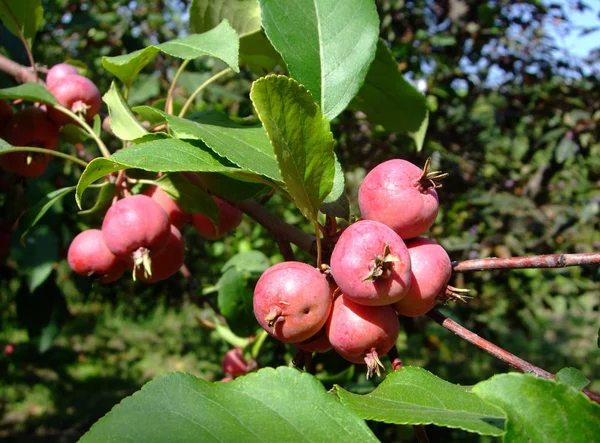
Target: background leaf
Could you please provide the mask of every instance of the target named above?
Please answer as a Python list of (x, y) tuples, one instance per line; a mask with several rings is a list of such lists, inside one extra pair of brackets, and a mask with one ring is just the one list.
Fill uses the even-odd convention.
[(143, 136), (149, 132), (138, 122), (118, 88), (113, 81), (110, 88), (103, 96), (103, 100), (107, 105), (110, 117), (110, 126), (115, 135), (123, 140), (133, 140)]
[(313, 100), (309, 92), (294, 80), (283, 76), (268, 76), (254, 82), (250, 96), (271, 141), (279, 165), (280, 171), (290, 195), (304, 216), (310, 220), (315, 220), (321, 204), (331, 190), (335, 171), (333, 148), (333, 136), (329, 128), (329, 123)]
[(504, 409), (508, 415), (507, 430), (504, 442), (541, 441), (589, 442), (597, 439), (600, 426), (600, 406), (569, 385), (525, 374), (510, 373), (495, 376), (474, 386), (473, 391), (483, 399)]
[(322, 0), (317, 2), (310, 0), (284, 1), (274, 0), (260, 0), (262, 24), (267, 36), (275, 48), (282, 56), (292, 77), (307, 87), (327, 118), (332, 119), (343, 111), (361, 87), (370, 64), (374, 57), (379, 31), (379, 20), (374, 2), (359, 0)]
[(352, 107), (360, 110), (366, 114), (371, 122), (382, 125), (390, 131), (395, 132), (418, 134), (427, 115), (426, 98), (414, 87), (404, 79), (392, 54), (383, 40), (379, 39), (376, 56), (369, 69), (364, 84), (353, 101)]
[(262, 24), (269, 39), (285, 61), (291, 77), (307, 87), (327, 118), (331, 119), (343, 111), (361, 87), (370, 64), (373, 59), (379, 33), (379, 19), (375, 6), (375, 2), (359, 0), (322, 0), (317, 2), (309, 0), (301, 0), (284, 2), (276, 0), (260, 0)]
[(81, 443), (101, 442), (142, 441), (149, 443), (171, 441), (185, 442), (212, 441), (333, 441), (378, 441), (365, 423), (344, 407), (312, 376), (292, 368), (281, 367), (277, 369), (266, 368), (226, 383), (210, 383), (190, 374), (174, 373), (159, 377), (145, 385), (141, 390), (123, 401), (94, 425), (81, 439)]
[(218, 26), (225, 18), (241, 37), (257, 31), (261, 29), (260, 18), (260, 8), (257, 0), (193, 0), (190, 9), (189, 23), (191, 32), (196, 33), (204, 33)]
[(241, 271), (235, 267), (231, 267), (223, 273), (218, 282), (218, 295), (217, 300), (219, 309), (221, 313), (225, 318), (231, 330), (238, 336), (247, 337), (254, 333), (257, 327), (257, 323), (253, 313), (253, 290), (249, 283), (248, 274)]
[(29, 291), (33, 292), (48, 279), (55, 265), (59, 258), (59, 240), (56, 234), (46, 225), (40, 225), (26, 237), (24, 242), (25, 246), (24, 248), (16, 244), (11, 245), (11, 256), (15, 261), (17, 265), (19, 273), (25, 277)]
[(562, 369), (556, 373), (556, 381), (561, 383), (565, 383), (573, 387), (578, 390), (581, 390), (587, 386), (590, 382), (590, 381), (582, 372), (575, 368), (570, 367), (562, 368)]
[(337, 387), (336, 391), (343, 404), (365, 419), (398, 424), (429, 424), (457, 428), (483, 435), (500, 436), (504, 434), (505, 414), (500, 408), (490, 405), (483, 401), (467, 387), (455, 385), (437, 377), (424, 369), (415, 367), (406, 367), (387, 375), (384, 381), (373, 391), (366, 395), (358, 395)]

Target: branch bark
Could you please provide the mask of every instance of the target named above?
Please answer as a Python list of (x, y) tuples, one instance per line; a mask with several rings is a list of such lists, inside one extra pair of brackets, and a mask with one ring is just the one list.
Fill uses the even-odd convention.
[(21, 65), (8, 58), (4, 56), (0, 55), (0, 70), (12, 76), (18, 81), (22, 83), (31, 82), (38, 82), (37, 77), (34, 68)]
[[(556, 378), (553, 374), (522, 359), (481, 337), (447, 317), (436, 309), (433, 309), (426, 315), (451, 332), (463, 339), (506, 363), (510, 366), (519, 371), (525, 373), (529, 373), (539, 377), (551, 379)], [(600, 403), (600, 395), (586, 389), (582, 390), (589, 398), (597, 403)]]
[(453, 271), (458, 272), (509, 269), (538, 268), (559, 268), (572, 266), (591, 265), (600, 265), (600, 253), (581, 253), (579, 254), (554, 254), (504, 258), (489, 258), (469, 260), (453, 263)]

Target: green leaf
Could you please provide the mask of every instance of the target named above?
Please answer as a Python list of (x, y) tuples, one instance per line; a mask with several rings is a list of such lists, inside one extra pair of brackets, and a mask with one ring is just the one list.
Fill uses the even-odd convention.
[(365, 423), (345, 408), (312, 376), (292, 368), (282, 367), (276, 369), (266, 368), (225, 383), (219, 382), (211, 383), (189, 374), (173, 373), (159, 377), (148, 383), (138, 392), (124, 400), (101, 419), (81, 438), (80, 443), (142, 441), (146, 443), (161, 442), (241, 441), (246, 442), (316, 441), (323, 442), (358, 441), (365, 442), (378, 441)]
[(327, 118), (332, 119), (344, 110), (363, 84), (370, 64), (374, 57), (379, 31), (379, 21), (375, 2), (360, 0), (322, 0), (318, 1), (310, 0), (284, 1), (276, 0), (260, 0), (262, 23), (268, 38), (286, 62), (291, 77), (307, 87)]
[(29, 235), (25, 239), (25, 247), (15, 244), (11, 245), (11, 257), (15, 260), (19, 274), (25, 276), (29, 291), (33, 292), (48, 279), (59, 257), (59, 240), (55, 233), (47, 226), (41, 224)]
[(573, 387), (577, 390), (580, 391), (586, 387), (590, 382), (590, 381), (582, 372), (575, 368), (567, 367), (563, 368), (556, 373), (556, 381), (560, 383), (564, 383)]
[(283, 180), (279, 172), (277, 161), (267, 134), (262, 126), (248, 126), (237, 124), (222, 114), (210, 111), (191, 116), (194, 121), (169, 115), (165, 115), (171, 131), (175, 137), (185, 139), (196, 139), (201, 140), (218, 155), (227, 159), (241, 168), (248, 170), (276, 181)]
[(235, 267), (231, 267), (224, 272), (218, 282), (218, 295), (217, 300), (220, 312), (225, 318), (231, 330), (237, 335), (247, 337), (253, 334), (256, 328), (257, 323), (253, 313), (253, 291), (249, 284), (247, 274), (239, 270)]
[(40, 84), (34, 83), (25, 83), (15, 87), (0, 89), (0, 99), (7, 99), (11, 100), (20, 99), (32, 102), (39, 102), (49, 104), (58, 104), (55, 98), (49, 90)]
[(343, 170), (336, 156), (335, 159), (335, 172), (332, 190), (323, 202), (320, 209), (323, 213), (332, 217), (342, 218), (348, 220), (350, 216), (349, 200), (348, 199), (345, 192), (345, 179)]
[(211, 30), (224, 20), (227, 20), (232, 27), (241, 36), (255, 32), (261, 29), (260, 16), (260, 8), (257, 0), (193, 0), (190, 9), (189, 23), (191, 32), (196, 33), (202, 33)]
[(237, 270), (247, 272), (253, 274), (261, 274), (271, 266), (269, 259), (264, 253), (256, 250), (252, 250), (239, 253), (230, 258), (224, 265), (221, 272), (225, 272), (232, 268), (236, 268)]
[(388, 130), (393, 132), (410, 133), (418, 134), (423, 130), (422, 125), (427, 116), (426, 98), (414, 87), (404, 79), (392, 54), (384, 41), (380, 39), (377, 46), (377, 54), (370, 67), (364, 83), (352, 105), (366, 114), (371, 122), (382, 125)]
[(243, 36), (240, 40), (240, 64), (247, 65), (250, 70), (261, 76), (273, 71), (276, 65), (284, 63), (280, 54), (275, 50), (263, 31), (259, 31)]
[(140, 50), (124, 55), (112, 57), (102, 57), (102, 63), (103, 67), (120, 79), (123, 83), (130, 85), (141, 70), (154, 59), (157, 54), (162, 51), (172, 56), (188, 60), (194, 59), (201, 56), (211, 56), (221, 60), (230, 66), (235, 72), (239, 72), (238, 62), (239, 38), (237, 34), (227, 21), (223, 21), (220, 25), (202, 34), (194, 34), (180, 39), (176, 39), (156, 46), (152, 45)]
[(35, 226), (38, 222), (54, 204), (62, 199), (63, 197), (71, 192), (75, 191), (76, 187), (72, 186), (56, 190), (49, 193), (41, 200), (33, 206), (27, 209), (19, 218), (18, 223), (18, 227), (22, 234), (20, 238), (21, 243), (25, 245), (25, 239), (31, 228)]
[(556, 148), (555, 156), (557, 163), (563, 163), (567, 160), (574, 158), (576, 154), (578, 146), (572, 138), (566, 136), (561, 139)]
[(495, 376), (474, 386), (472, 390), (484, 400), (505, 410), (508, 416), (507, 431), (504, 438), (505, 442), (537, 441), (541, 442), (558, 441), (573, 443), (596, 441), (600, 427), (600, 406), (594, 403), (586, 396), (569, 385), (525, 374), (510, 373)]
[(124, 169), (135, 168), (153, 172), (208, 171), (213, 172), (238, 171), (245, 172), (242, 170), (224, 165), (211, 154), (206, 147), (201, 147), (176, 139), (165, 139), (163, 140), (156, 140), (131, 146), (115, 153), (109, 158), (97, 158), (90, 162), (81, 176), (77, 185), (76, 196), (77, 203), (81, 209), (81, 198), (86, 188), (95, 181), (110, 173)]
[(190, 213), (200, 213), (209, 217), (217, 226), (219, 222), (219, 208), (213, 197), (201, 188), (193, 184), (178, 174), (166, 174), (159, 179), (156, 184), (174, 199), (183, 211)]
[(255, 81), (251, 90), (250, 97), (267, 132), (276, 155), (280, 171), (289, 193), (296, 205), (305, 217), (312, 221), (316, 220), (317, 214), (321, 204), (331, 191), (335, 170), (333, 148), (333, 136), (330, 130), (328, 120), (323, 116), (319, 107), (313, 101), (310, 92), (294, 80), (283, 76), (272, 75)]
[(424, 369), (415, 367), (405, 367), (387, 375), (384, 381), (371, 393), (364, 395), (353, 394), (336, 385), (337, 393), (344, 405), (365, 419), (397, 424), (430, 424), (461, 429), (483, 435), (500, 436), (504, 434), (505, 414), (501, 409), (483, 401), (467, 387), (455, 385), (437, 377)]
[(251, 198), (257, 198), (269, 192), (272, 188), (266, 185), (240, 177), (234, 177), (229, 174), (217, 173), (204, 173), (197, 174), (202, 182), (209, 191), (227, 200), (239, 201)]
[(103, 96), (103, 100), (107, 105), (110, 117), (110, 126), (114, 134), (123, 140), (133, 140), (143, 136), (148, 133), (144, 127), (138, 122), (121, 93), (116, 84), (113, 81), (108, 92)]
[(417, 152), (419, 152), (422, 150), (426, 135), (428, 127), (429, 121), (429, 111), (426, 111), (425, 117), (422, 122), (420, 128), (415, 132), (409, 132), (408, 135), (412, 138), (415, 143)]
[(20, 38), (20, 30), (30, 46), (41, 24), (43, 18), (44, 12), (41, 0), (4, 0), (0, 2), (0, 19), (8, 30), (14, 35)]
[(93, 207), (89, 209), (80, 211), (77, 213), (80, 215), (91, 215), (96, 213), (101, 212), (108, 208), (111, 204), (116, 192), (116, 185), (110, 183), (101, 187), (98, 197)]

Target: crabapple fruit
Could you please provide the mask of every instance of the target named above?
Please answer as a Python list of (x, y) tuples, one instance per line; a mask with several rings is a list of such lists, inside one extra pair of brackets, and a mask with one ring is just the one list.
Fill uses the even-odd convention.
[(56, 84), (63, 81), (67, 76), (72, 75), (80, 75), (80, 74), (76, 67), (70, 64), (64, 63), (59, 63), (50, 68), (46, 76), (46, 83), (50, 89), (52, 87)]
[(176, 273), (184, 263), (185, 255), (185, 246), (184, 241), (180, 232), (173, 224), (170, 227), (171, 232), (168, 244), (162, 251), (152, 257), (152, 272), (150, 276), (138, 267), (137, 272), (137, 278), (148, 283), (152, 283), (167, 279)]
[(406, 242), (412, 265), (412, 280), (411, 285), (405, 297), (393, 305), (396, 311), (404, 316), (415, 317), (423, 315), (434, 307), (440, 294), (444, 292), (452, 273), (452, 264), (447, 252), (435, 241), (424, 238), (416, 238)]
[(390, 227), (404, 239), (414, 238), (426, 232), (434, 222), (438, 214), (439, 202), (435, 188), (441, 186), (435, 181), (443, 178), (448, 174), (441, 174), (437, 171), (429, 172), (429, 159), (425, 165), (424, 170), (407, 161), (399, 159), (393, 159), (380, 164), (371, 170), (366, 176), (359, 188), (358, 199), (361, 214), (364, 219), (375, 220), (385, 224)]
[(355, 302), (367, 305), (388, 305), (400, 300), (406, 293), (410, 285), (411, 262), (405, 243), (391, 228), (379, 222), (370, 220), (361, 220), (351, 225), (343, 231), (332, 253), (330, 263), (331, 273), (336, 283), (344, 294)]
[(303, 351), (308, 352), (314, 352), (323, 353), (327, 352), (333, 348), (330, 342), (326, 332), (325, 327), (323, 327), (314, 335), (306, 340), (298, 343), (294, 343), (294, 346)]
[[(96, 86), (89, 78), (79, 75), (70, 74), (66, 76), (59, 81), (52, 85), (49, 85), (49, 89), (60, 105), (76, 113), (80, 113), (85, 116), (85, 120), (90, 120), (99, 112), (102, 105), (102, 100), (100, 92)], [(64, 125), (73, 121), (70, 117), (51, 107), (48, 112), (53, 121), (60, 125)]]
[(168, 216), (170, 223), (180, 230), (184, 227), (183, 226), (191, 220), (190, 214), (184, 212), (176, 202), (163, 190), (158, 186), (152, 186), (144, 191), (144, 195), (151, 197), (154, 200), (164, 209)]
[(111, 206), (105, 216), (102, 226), (102, 234), (107, 247), (115, 255), (123, 260), (134, 264), (134, 277), (136, 276), (138, 267), (142, 265), (146, 274), (152, 275), (151, 257), (157, 255), (168, 245), (171, 235), (170, 225), (167, 213), (151, 198), (145, 195), (138, 194), (118, 201)]
[(224, 373), (232, 378), (244, 375), (249, 372), (248, 364), (243, 355), (241, 348), (237, 347), (226, 352), (222, 360), (222, 369)]
[[(12, 117), (14, 113), (10, 104), (10, 103), (5, 100), (0, 100), (0, 132), (2, 131), (4, 127)], [(3, 136), (3, 134), (0, 134), (1, 135)]]
[(349, 362), (367, 364), (367, 379), (375, 372), (380, 375), (379, 367), (384, 367), (379, 359), (379, 355), (387, 354), (395, 344), (400, 328), (398, 317), (392, 306), (368, 306), (359, 304), (352, 301), (343, 293), (335, 301), (330, 317), (326, 325), (326, 329), (329, 340), (335, 351)]
[(217, 203), (219, 210), (219, 224), (218, 229), (210, 218), (202, 214), (196, 213), (192, 214), (192, 223), (197, 232), (203, 237), (209, 240), (216, 240), (225, 236), (239, 226), (242, 220), (243, 214), (239, 209), (218, 197), (214, 196), (215, 202)]
[(70, 267), (75, 273), (93, 278), (102, 283), (110, 283), (119, 279), (127, 268), (127, 264), (114, 255), (106, 246), (101, 231), (97, 229), (88, 229), (80, 233), (74, 238), (69, 247), (67, 255), (67, 259)]
[[(9, 120), (3, 130), (5, 140), (13, 146), (37, 147), (56, 151), (59, 139), (59, 127), (50, 119), (44, 110), (34, 107), (30, 107), (17, 112)], [(39, 177), (45, 171), (52, 156), (47, 154), (26, 152), (13, 152), (0, 156), (0, 165), (8, 171), (27, 177)]]
[(329, 285), (325, 276), (315, 268), (305, 263), (289, 261), (277, 264), (266, 270), (259, 279), (254, 290), (253, 305), (254, 314), (258, 322), (268, 333), (282, 342), (291, 343), (297, 343), (308, 339), (318, 332), (324, 325), (330, 312), (332, 303)]

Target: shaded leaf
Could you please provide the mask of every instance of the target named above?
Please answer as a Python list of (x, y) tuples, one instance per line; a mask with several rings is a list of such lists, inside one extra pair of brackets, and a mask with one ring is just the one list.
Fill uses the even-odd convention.
[(424, 369), (415, 367), (406, 367), (387, 375), (384, 381), (370, 394), (360, 395), (348, 392), (340, 387), (336, 387), (337, 393), (344, 405), (365, 419), (397, 424), (430, 424), (461, 429), (483, 435), (500, 436), (504, 434), (505, 415), (502, 410), (483, 401), (467, 387), (455, 385), (437, 377)]
[(596, 441), (600, 427), (600, 405), (594, 403), (585, 395), (569, 385), (525, 374), (510, 373), (495, 376), (474, 386), (473, 391), (484, 400), (505, 410), (508, 417), (506, 434), (504, 438), (504, 442), (541, 441), (561, 441), (573, 443)]
[(19, 274), (25, 276), (29, 291), (33, 292), (48, 279), (59, 257), (59, 240), (55, 233), (46, 225), (40, 225), (24, 239), (24, 246), (15, 244), (11, 245), (11, 252), (10, 256), (15, 260)]
[(556, 373), (556, 381), (560, 383), (564, 383), (569, 385), (573, 387), (578, 390), (581, 390), (587, 386), (590, 382), (590, 381), (582, 372), (575, 368), (567, 367), (563, 368)]
[(241, 36), (255, 32), (261, 29), (259, 4), (257, 0), (193, 0), (190, 8), (189, 21), (191, 33), (203, 33), (208, 31), (219, 25), (223, 20), (227, 20), (232, 27)]
[(7, 99), (11, 100), (20, 99), (27, 101), (51, 104), (58, 104), (56, 100), (50, 91), (42, 85), (35, 83), (24, 83), (24, 84), (14, 87), (0, 89), (0, 99)]
[(331, 191), (335, 170), (333, 148), (333, 136), (330, 130), (328, 120), (324, 117), (308, 91), (294, 80), (283, 76), (268, 76), (254, 82), (250, 96), (269, 137), (278, 161), (280, 172), (290, 195), (303, 215), (310, 220), (315, 220), (321, 204)]
[(170, 195), (177, 203), (183, 211), (190, 213), (200, 213), (208, 216), (217, 226), (219, 222), (219, 211), (218, 206), (213, 197), (201, 188), (193, 184), (178, 174), (168, 174), (163, 176), (155, 183), (162, 189)]
[(143, 136), (148, 133), (144, 127), (138, 122), (118, 88), (113, 81), (108, 92), (103, 96), (103, 100), (107, 105), (110, 117), (110, 126), (114, 134), (123, 140), (132, 140)]
[(20, 37), (20, 30), (30, 46), (40, 26), (43, 19), (44, 12), (41, 0), (4, 0), (0, 2), (0, 19), (8, 30), (15, 36)]
[(326, 117), (332, 119), (344, 110), (363, 84), (370, 64), (374, 57), (379, 31), (379, 19), (374, 2), (359, 0), (322, 0), (317, 2), (310, 0), (287, 1), (271, 0), (260, 0), (262, 24), (267, 36), (277, 51), (282, 55), (291, 76), (308, 89)]
[(260, 274), (267, 270), (271, 265), (268, 257), (262, 252), (255, 250), (248, 251), (239, 253), (230, 258), (224, 265), (222, 269), (223, 273), (231, 268), (235, 268), (241, 271), (257, 274)]
[(323, 213), (332, 217), (342, 218), (347, 220), (350, 216), (350, 212), (349, 201), (345, 192), (345, 179), (343, 170), (336, 156), (335, 159), (335, 172), (332, 190), (323, 202), (320, 209)]
[(138, 392), (124, 400), (101, 419), (81, 438), (80, 443), (142, 441), (147, 443), (171, 441), (184, 442), (213, 441), (240, 441), (249, 442), (280, 441), (315, 441), (324, 442), (355, 441), (368, 442), (377, 440), (365, 423), (344, 407), (324, 389), (321, 383), (312, 376), (292, 368), (282, 367), (276, 369), (266, 368), (226, 383), (211, 383), (189, 374), (173, 373), (159, 377), (148, 383)]
[[(394, 132), (421, 134), (420, 138), (424, 137), (424, 121), (427, 117), (427, 109), (425, 97), (403, 77), (391, 52), (384, 41), (380, 39), (377, 46), (377, 54), (370, 67), (364, 83), (352, 105), (366, 114), (371, 122), (382, 125), (388, 130)], [(414, 138), (419, 147), (418, 138)]]
[(116, 189), (116, 185), (110, 183), (101, 187), (98, 197), (93, 207), (89, 209), (80, 211), (77, 213), (80, 215), (89, 215), (104, 211), (106, 209), (110, 206), (115, 195)]
[(247, 274), (235, 267), (231, 267), (223, 273), (218, 282), (218, 295), (217, 300), (219, 309), (221, 313), (225, 318), (231, 330), (237, 335), (246, 337), (252, 335), (256, 329), (257, 323), (253, 313), (253, 291), (249, 284)]

